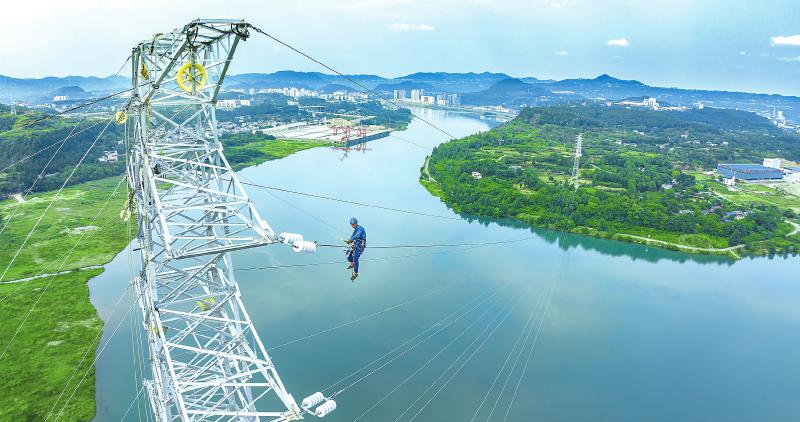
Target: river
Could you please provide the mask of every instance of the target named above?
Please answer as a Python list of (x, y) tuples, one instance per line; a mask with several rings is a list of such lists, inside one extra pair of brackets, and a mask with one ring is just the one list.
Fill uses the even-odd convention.
[[(243, 300), (288, 389), (299, 400), (342, 379), (406, 342), (404, 347), (336, 386), (341, 388), (372, 372), (337, 397), (338, 409), (325, 419), (333, 421), (457, 421), (474, 420), (550, 421), (797, 420), (800, 416), (800, 306), (800, 259), (762, 258), (734, 262), (725, 258), (689, 255), (650, 247), (487, 222), (433, 218), (249, 188), (248, 193), (274, 230), (303, 233), (307, 239), (339, 243), (349, 232), (348, 218), (355, 215), (366, 228), (370, 246), (527, 240), (473, 248), (367, 249), (358, 281), (351, 284), (345, 262), (236, 272)], [(416, 119), (408, 129), (366, 145), (367, 150), (345, 152), (324, 148), (310, 150), (241, 171), (242, 177), (262, 184), (439, 215), (456, 216), (418, 183), (419, 170), (432, 147), (446, 140), (445, 135)], [(119, 421), (140, 389), (136, 376), (147, 361), (134, 341), (142, 330), (125, 313), (132, 299), (128, 294), (114, 313), (111, 309), (130, 278), (127, 249), (106, 266), (106, 272), (90, 282), (92, 300), (106, 324), (97, 365), (97, 421)], [(324, 263), (343, 259), (341, 250), (322, 247), (316, 255), (295, 254), (286, 248), (274, 246), (234, 253), (236, 268)], [(458, 137), (488, 129), (497, 123), (470, 115), (419, 109), (424, 118)], [(128, 421), (148, 418), (143, 393), (127, 414)]]

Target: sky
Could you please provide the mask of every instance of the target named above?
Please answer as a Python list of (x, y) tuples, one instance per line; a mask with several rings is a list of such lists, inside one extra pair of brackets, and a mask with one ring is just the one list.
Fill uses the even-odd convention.
[[(800, 96), (800, 0), (785, 0), (365, 0), (224, 1), (194, 0), (190, 2), (141, 0), (122, 2), (91, 0), (54, 1), (28, 0), (3, 4), (5, 36), (0, 38), (0, 76), (27, 77), (79, 75), (107, 76), (118, 70), (136, 42), (183, 25), (194, 18), (243, 18), (343, 72), (395, 77), (419, 71), (476, 72), (502, 72), (516, 77), (531, 76), (544, 79), (591, 78), (604, 73), (657, 86), (731, 90)], [(239, 49), (230, 71), (236, 73), (289, 70), (322, 71), (321, 67), (265, 38), (255, 35)]]

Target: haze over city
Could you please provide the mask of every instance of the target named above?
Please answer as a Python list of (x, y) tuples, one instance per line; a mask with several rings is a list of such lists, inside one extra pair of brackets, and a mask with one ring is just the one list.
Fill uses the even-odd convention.
[[(255, 3), (241, 0), (218, 2), (204, 0), (192, 2), (191, 9), (180, 2), (109, 2), (101, 1), (51, 2), (39, 1), (6, 4), (6, 32), (19, 35), (0, 39), (0, 49), (6, 53), (0, 65), (0, 75), (23, 77), (82, 75), (106, 76), (113, 73), (130, 48), (130, 40), (144, 38), (213, 10), (215, 16), (249, 19), (287, 41), (325, 60), (342, 72), (378, 74), (389, 78), (420, 71), (471, 72), (502, 72), (513, 76), (561, 79), (609, 74), (619, 78), (640, 80), (650, 85), (800, 95), (800, 29), (800, 12), (792, 0), (748, 1), (743, 0), (677, 1), (634, 0), (612, 1), (567, 0), (507, 1), (478, 0), (462, 1), (381, 0), (313, 1)], [(231, 70), (235, 73), (322, 69), (271, 41), (252, 38)], [(59, 32), (57, 40), (49, 36)]]

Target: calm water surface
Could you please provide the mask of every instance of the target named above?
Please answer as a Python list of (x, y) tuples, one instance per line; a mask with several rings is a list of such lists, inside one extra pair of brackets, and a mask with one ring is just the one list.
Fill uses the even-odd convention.
[[(368, 232), (369, 245), (487, 242), (531, 238), (527, 241), (469, 249), (366, 249), (360, 279), (352, 284), (344, 263), (236, 272), (243, 299), (288, 389), (299, 399), (337, 382), (428, 329), (426, 333), (382, 361), (397, 358), (339, 395), (337, 410), (325, 419), (333, 421), (455, 421), (474, 420), (550, 421), (797, 420), (800, 416), (800, 276), (800, 259), (764, 258), (735, 262), (719, 258), (694, 256), (635, 245), (476, 221), (439, 219), (391, 212), (252, 188), (248, 192), (274, 230), (303, 233), (307, 239), (338, 243), (349, 233), (348, 218), (357, 216)], [(455, 215), (418, 183), (419, 170), (429, 150), (446, 139), (441, 133), (416, 120), (396, 137), (370, 142), (365, 151), (310, 150), (240, 172), (244, 178), (268, 185), (437, 214)], [(126, 421), (148, 418), (144, 394), (134, 401), (139, 386), (136, 375), (147, 363), (135, 341), (140, 332), (136, 307), (124, 318), (132, 297), (126, 296), (120, 309), (110, 312), (129, 281), (127, 249), (108, 265), (105, 273), (91, 282), (92, 300), (107, 323), (97, 367), (97, 421), (120, 420), (132, 402)], [(342, 251), (324, 247), (315, 255), (300, 255), (278, 246), (234, 253), (236, 268), (329, 262), (343, 259)], [(458, 136), (486, 130), (496, 124), (470, 115), (421, 110), (427, 119)], [(339, 389), (375, 369), (375, 365), (337, 385)], [(307, 336), (385, 310), (381, 313), (318, 335)], [(460, 317), (443, 319), (461, 309), (472, 311)], [(400, 353), (437, 331), (404, 354)]]

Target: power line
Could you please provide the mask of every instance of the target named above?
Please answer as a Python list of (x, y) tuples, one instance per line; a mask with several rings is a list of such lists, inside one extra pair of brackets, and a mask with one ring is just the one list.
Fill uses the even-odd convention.
[[(131, 304), (125, 314), (121, 317), (120, 321), (112, 332), (105, 344), (103, 346), (96, 354), (94, 359), (85, 372), (59, 411), (59, 413), (54, 416), (54, 420), (57, 420), (66, 409), (69, 403), (83, 382), (102, 354), (106, 349), (124, 321), (127, 319), (128, 315), (133, 308), (141, 295), (141, 293), (131, 301)], [(46, 421), (52, 413), (49, 413), (45, 420)], [(84, 358), (87, 357), (85, 353)], [(54, 407), (51, 411), (56, 409)]]
[(369, 364), (334, 384), (324, 389), (323, 391), (332, 389), (336, 385), (358, 373), (393, 353), (409, 343), (435, 328), (433, 332), (409, 347), (360, 378), (335, 392), (331, 398), (335, 397), (349, 389), (409, 352), (421, 344), (440, 333), (471, 313), (490, 298), (495, 296), (499, 290), (490, 295), (485, 297), (479, 302), (466, 311), (448, 322), (444, 323), (454, 315), (460, 313), (463, 308), (470, 305), (471, 302), (461, 308), (433, 325), (418, 335), (389, 352), (380, 357)]
[[(253, 25), (249, 25), (250, 28), (297, 53), (314, 62), (376, 96), (394, 105), (399, 109), (402, 108), (393, 101), (385, 97), (381, 94), (326, 64), (308, 54)], [(412, 112), (411, 113), (412, 116), (423, 122), (452, 139), (457, 139), (457, 137), (427, 120)]]
[(105, 122), (105, 120), (99, 120), (99, 121), (77, 132), (72, 133), (63, 139), (54, 143), (35, 152), (13, 163), (8, 165), (4, 168), (0, 169), (0, 173), (3, 173), (7, 170), (43, 152), (60, 144), (64, 143), (70, 139), (99, 125)]
[(20, 126), (14, 127), (1, 133), (0, 136), (4, 135), (17, 130), (26, 128), (45, 120), (60, 116), (65, 114), (97, 103), (132, 91), (137, 88), (130, 88), (125, 90), (116, 92), (87, 102), (73, 107), (60, 112), (46, 115), (30, 121)]
[[(14, 333), (0, 354), (0, 360), (6, 354), (11, 344), (19, 334), (23, 326), (26, 322), (47, 291), (58, 274), (66, 263), (69, 256), (80, 244), (88, 232), (84, 231), (74, 245), (70, 248), (69, 253), (64, 259), (60, 267), (52, 276), (26, 314), (16, 329)], [(123, 179), (121, 179), (112, 192), (105, 201), (102, 206), (95, 215), (90, 224), (95, 222), (102, 212), (103, 212), (111, 198), (115, 195), (119, 186)], [(46, 213), (47, 209), (42, 213), (42, 217)], [(20, 251), (24, 247), (24, 243), (20, 248)], [(32, 233), (35, 227), (31, 232)]]
[[(1, 235), (10, 222), (17, 214), (16, 212), (23, 202), (31, 193), (37, 184), (43, 177), (47, 169), (54, 160), (65, 144), (64, 142), (60, 142), (59, 146), (50, 158), (47, 163), (43, 166), (38, 175), (32, 183), (24, 193), (25, 194), (20, 195), (21, 200), (17, 202), (15, 207), (1, 229), (0, 230)], [(84, 119), (82, 118), (72, 129), (66, 139), (71, 135)]]
[(494, 308), (488, 307), (474, 320), (468, 325), (460, 330), (459, 334), (443, 347), (423, 364), (417, 368), (401, 382), (385, 395), (366, 410), (359, 416), (352, 421), (355, 422), (362, 418), (404, 385), (425, 368), (446, 350), (455, 343), (469, 331), (474, 326), (479, 322), (483, 320), (486, 315)]
[(321, 199), (354, 205), (380, 209), (390, 211), (429, 217), (444, 219), (461, 221), (462, 219), (458, 217), (448, 216), (403, 209), (383, 206), (379, 205), (347, 200), (321, 195), (302, 192), (271, 186), (246, 182), (242, 182), (242, 184), (265, 189), (279, 191), (293, 194)]
[[(68, 135), (67, 137), (40, 150), (0, 170), (0, 173), (3, 173), (10, 168), (38, 154), (59, 144), (62, 144), (72, 137), (76, 136), (102, 123), (102, 120), (88, 127), (83, 129), (76, 133), (74, 133), (75, 129), (85, 120), (86, 116), (84, 115), (75, 125)], [(128, 56), (118, 70), (114, 73), (106, 84), (104, 89), (108, 89), (111, 83), (111, 79), (117, 77), (122, 70), (123, 70), (130, 60), (131, 56)], [(97, 102), (91, 104), (92, 108)], [(53, 155), (57, 154), (57, 152)]]
[[(484, 247), (495, 242), (487, 242), (487, 244), (466, 247), (459, 249), (446, 250), (433, 252), (419, 253), (385, 257), (369, 258), (361, 259), (362, 262), (373, 261), (382, 261), (409, 258), (421, 256), (442, 254), (446, 253), (461, 252), (473, 249)], [(342, 263), (341, 259), (336, 261), (328, 261), (311, 263), (293, 264), (266, 266), (251, 267), (237, 268), (236, 271), (243, 271), (264, 270), (289, 268), (308, 267), (327, 265), (337, 265)], [(517, 243), (534, 237), (516, 240)], [(508, 241), (505, 243), (511, 243), (516, 241)]]
[(101, 137), (110, 125), (111, 121), (109, 121), (87, 150), (68, 176), (64, 181), (59, 189), (48, 204), (44, 211), (41, 214), (17, 251), (0, 277), (0, 281), (2, 281), (18, 256), (42, 220), (47, 211), (48, 211), (54, 202), (60, 197), (61, 193), (69, 181), (72, 177)]
[[(374, 246), (368, 246), (369, 249), (389, 249), (412, 248), (429, 248), (452, 247), (477, 246), (486, 246), (521, 242), (535, 238), (535, 235), (523, 238), (510, 240), (486, 242), (468, 243), (435, 244), (422, 244), (400, 245)], [(322, 244), (318, 244), (319, 247), (341, 247), (341, 245)]]
[(268, 351), (273, 351), (298, 342), (312, 338), (361, 321), (377, 316), (387, 312), (421, 300), (427, 297), (453, 287), (457, 284), (446, 286), (430, 291), (422, 295), (417, 297), (372, 313), (347, 322), (341, 323), (329, 328), (321, 330), (311, 334), (291, 340), (269, 348)]

